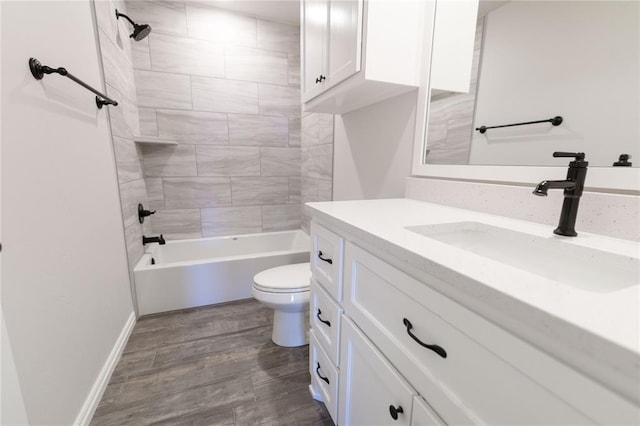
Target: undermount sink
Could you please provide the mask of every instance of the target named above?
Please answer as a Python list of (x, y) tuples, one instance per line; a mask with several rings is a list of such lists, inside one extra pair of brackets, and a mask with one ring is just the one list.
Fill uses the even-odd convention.
[(637, 258), (620, 255), (567, 243), (554, 236), (547, 238), (476, 222), (458, 222), (452, 223), (406, 227), (406, 229), (426, 237), (528, 272), (552, 280), (581, 289), (596, 292), (609, 292), (640, 284), (640, 264)]

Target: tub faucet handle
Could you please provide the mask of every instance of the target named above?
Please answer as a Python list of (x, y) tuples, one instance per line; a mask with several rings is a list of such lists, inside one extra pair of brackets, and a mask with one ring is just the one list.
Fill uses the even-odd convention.
[(144, 209), (143, 205), (140, 202), (138, 205), (138, 215), (139, 223), (144, 223), (144, 218), (154, 214), (157, 212)]

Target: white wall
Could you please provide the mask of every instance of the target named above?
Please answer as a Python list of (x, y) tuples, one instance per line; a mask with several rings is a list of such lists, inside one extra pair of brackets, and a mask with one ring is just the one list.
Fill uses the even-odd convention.
[(43, 81), (36, 81), (28, 71), (27, 61), (31, 55), (52, 66), (63, 66), (80, 78), (97, 87), (102, 88), (91, 5), (88, 1), (43, 2), (2, 2), (1, 52), (2, 56), (2, 264), (2, 306), (7, 334), (1, 337), (10, 339), (15, 369), (29, 422), (33, 424), (71, 424), (76, 421), (117, 340), (133, 311), (129, 287), (123, 231), (114, 161), (105, 110), (97, 110), (92, 94), (69, 80), (57, 75), (46, 76)]
[(341, 116), (335, 115), (333, 196), (334, 200), (393, 198), (404, 197), (405, 178), (410, 175), (414, 132), (416, 100), (417, 92), (411, 92)]
[(484, 135), (474, 131), (469, 164), (548, 165), (565, 164), (550, 156), (553, 151), (586, 152), (590, 166), (611, 166), (623, 152), (640, 157), (640, 127), (637, 120), (640, 115), (640, 34), (638, 27), (640, 3), (632, 1), (513, 1), (487, 14), (474, 127), (487, 126), (545, 119), (558, 115), (565, 117), (563, 124), (557, 127), (543, 124), (486, 131)]

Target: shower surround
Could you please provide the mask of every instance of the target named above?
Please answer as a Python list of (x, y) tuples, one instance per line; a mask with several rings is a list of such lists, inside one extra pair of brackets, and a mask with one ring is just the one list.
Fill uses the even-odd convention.
[(299, 27), (269, 21), (210, 7), (179, 2), (156, 2), (135, 1), (126, 3), (131, 17), (152, 25), (152, 33), (144, 40), (132, 45), (132, 53), (141, 135), (178, 140), (178, 146), (147, 145), (142, 148), (142, 166), (150, 208), (158, 211), (151, 219), (152, 231), (174, 239), (299, 229), (301, 213), (301, 133)]

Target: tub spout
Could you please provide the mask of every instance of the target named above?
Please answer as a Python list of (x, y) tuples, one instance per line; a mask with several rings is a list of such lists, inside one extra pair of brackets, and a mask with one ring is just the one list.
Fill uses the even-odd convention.
[(167, 244), (166, 243), (166, 241), (164, 239), (162, 233), (160, 236), (156, 237), (146, 237), (144, 236), (142, 237), (143, 241), (143, 245), (145, 245), (149, 243), (157, 243), (161, 245)]

